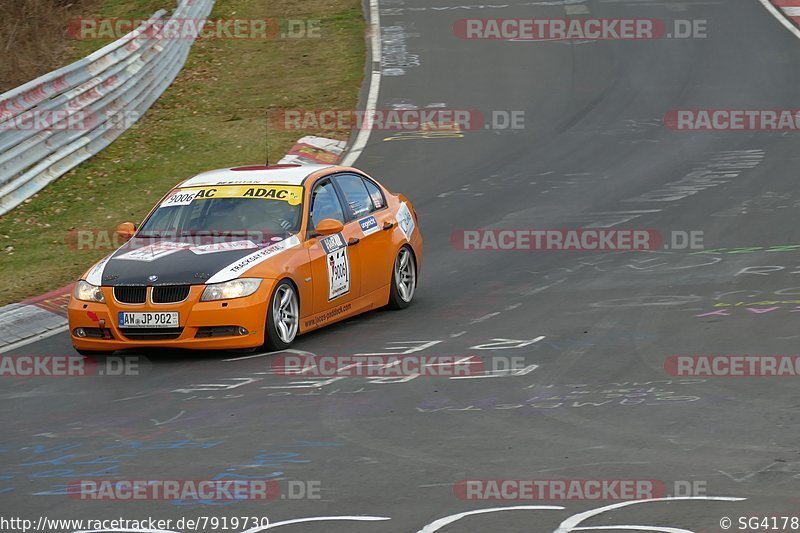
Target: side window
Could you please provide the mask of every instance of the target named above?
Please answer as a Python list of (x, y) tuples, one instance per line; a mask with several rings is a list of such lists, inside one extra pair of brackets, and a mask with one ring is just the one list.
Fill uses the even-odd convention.
[(353, 217), (360, 218), (375, 210), (369, 193), (362, 178), (355, 175), (341, 175), (334, 178), (342, 191)]
[(382, 192), (379, 187), (368, 179), (363, 179), (364, 182), (368, 191), (373, 204), (375, 210), (381, 209), (386, 206), (386, 203)]
[(332, 182), (327, 181), (315, 187), (312, 194), (311, 203), (311, 220), (314, 228), (322, 219), (333, 219), (345, 223), (344, 213), (340, 202), (337, 196)]

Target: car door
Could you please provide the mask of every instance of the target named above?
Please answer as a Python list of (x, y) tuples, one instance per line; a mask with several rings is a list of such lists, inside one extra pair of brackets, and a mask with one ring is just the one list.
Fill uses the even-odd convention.
[[(359, 248), (350, 244), (358, 241), (358, 224), (351, 221), (344, 208), (338, 191), (329, 178), (323, 178), (314, 185), (310, 198), (308, 247), (313, 287), (313, 298), (312, 313), (316, 314), (351, 303), (361, 295), (361, 261)], [(340, 233), (325, 236), (313, 234), (313, 230), (320, 221), (326, 219), (333, 219), (344, 223), (344, 230)], [(348, 313), (350, 307), (341, 310)]]
[(394, 246), (391, 229), (395, 226), (395, 218), (387, 206), (386, 200), (379, 186), (367, 178), (353, 173), (336, 174), (333, 179), (345, 200), (345, 207), (355, 222), (360, 241), (356, 246), (359, 250), (362, 265), (361, 294), (365, 295), (385, 287), (390, 283), (394, 259)]

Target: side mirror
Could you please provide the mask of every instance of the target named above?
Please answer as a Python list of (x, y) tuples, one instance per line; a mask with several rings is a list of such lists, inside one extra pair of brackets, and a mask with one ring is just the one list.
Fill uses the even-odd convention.
[(124, 242), (126, 242), (131, 239), (134, 235), (136, 231), (136, 225), (130, 222), (126, 222), (117, 226), (116, 231), (117, 236)]
[(320, 235), (330, 235), (342, 232), (344, 228), (342, 222), (332, 219), (323, 219), (317, 224), (315, 228), (315, 232)]

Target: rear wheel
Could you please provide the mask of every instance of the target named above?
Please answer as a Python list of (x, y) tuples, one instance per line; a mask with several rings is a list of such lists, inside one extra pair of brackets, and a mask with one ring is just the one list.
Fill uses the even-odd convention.
[(413, 299), (415, 292), (417, 280), (416, 263), (412, 252), (409, 246), (403, 246), (398, 253), (394, 265), (390, 290), (390, 297), (388, 307), (391, 309), (403, 309), (409, 306)]
[(276, 287), (271, 298), (266, 320), (264, 349), (271, 351), (283, 350), (289, 347), (296, 337), (299, 327), (299, 306), (297, 293), (293, 285), (288, 280), (283, 280)]

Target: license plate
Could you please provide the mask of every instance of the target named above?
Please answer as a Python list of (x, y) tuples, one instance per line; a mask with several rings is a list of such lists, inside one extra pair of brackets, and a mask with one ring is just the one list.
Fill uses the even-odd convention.
[(124, 328), (164, 328), (179, 327), (179, 312), (119, 312), (119, 327)]

